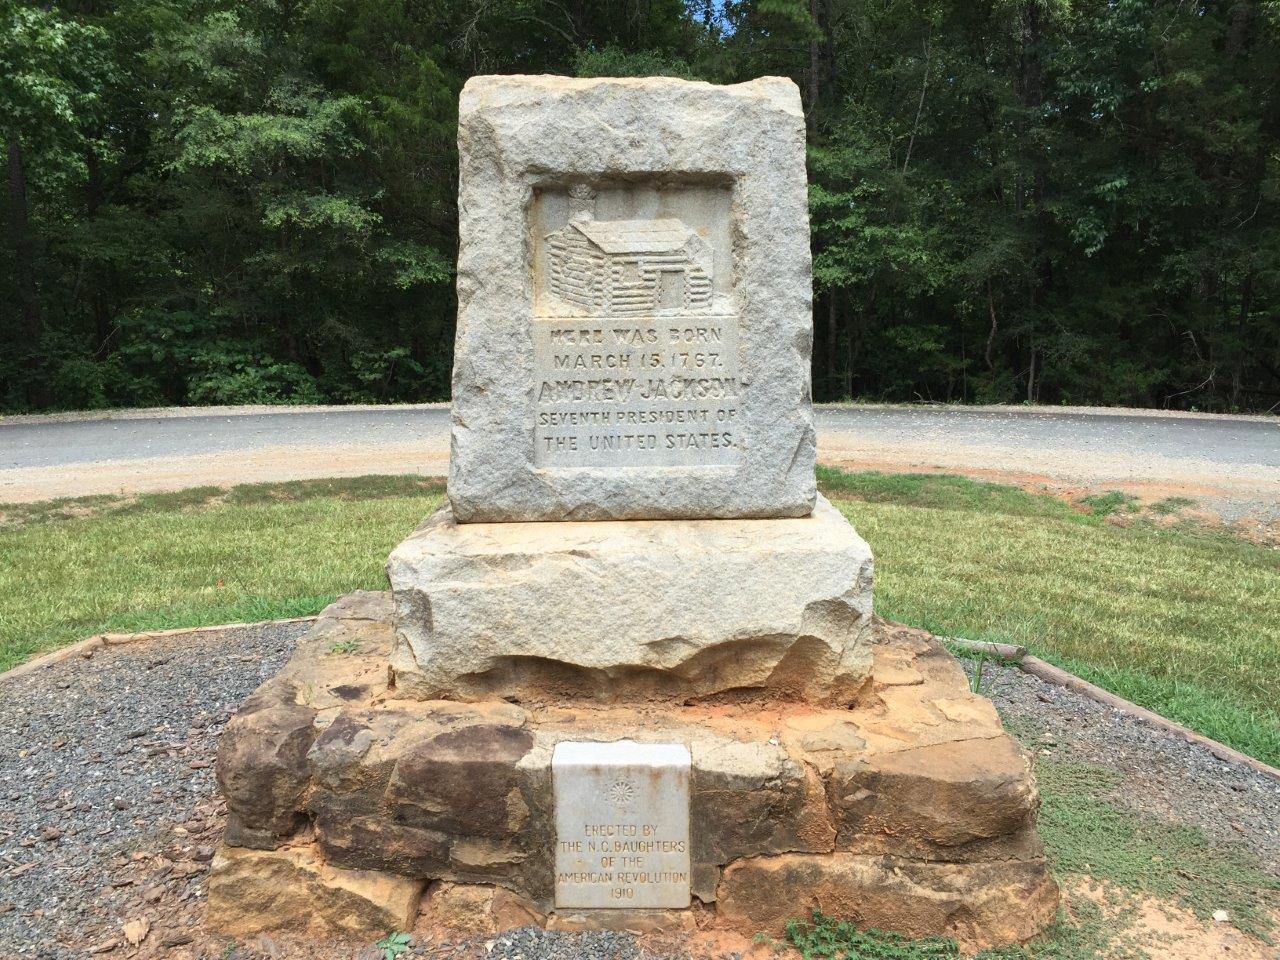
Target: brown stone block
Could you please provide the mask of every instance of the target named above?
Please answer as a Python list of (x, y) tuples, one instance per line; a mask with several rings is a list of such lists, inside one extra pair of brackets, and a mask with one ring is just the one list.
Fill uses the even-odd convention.
[(316, 838), (328, 860), (334, 864), (348, 869), (379, 870), (416, 878), (433, 878), (448, 875), (451, 838), (437, 831), (398, 824), (379, 816), (353, 816), (323, 813), (315, 818)]
[(820, 781), (777, 744), (738, 741), (717, 738), (693, 742), (691, 809), (692, 856), (695, 863), (722, 865), (740, 857), (772, 853), (804, 851), (818, 852), (832, 849), (835, 832), (829, 819)]
[(526, 730), (510, 726), (479, 724), (446, 731), (411, 746), (398, 760), (384, 796), (388, 815), (398, 823), (445, 831), (456, 835), (501, 838), (518, 834), (528, 813), (520, 794), (516, 765), (533, 745), (533, 736)]
[(861, 836), (891, 836), (900, 842), (914, 840), (950, 847), (1017, 833), (1031, 824), (1039, 804), (1028, 755), (1011, 737), (1001, 734), (993, 737), (940, 743), (886, 754), (871, 755), (836, 764), (828, 787), (837, 822), (837, 847), (852, 847)]
[(366, 871), (340, 869), (324, 862), (312, 845), (297, 845), (273, 851), (249, 851), (223, 847), (214, 858), (208, 882), (208, 925), (226, 936), (247, 937), (269, 930), (292, 929), (319, 934), (350, 934), (368, 938), (413, 929), (424, 882)]
[(1028, 940), (1050, 923), (1057, 909), (1058, 891), (1044, 861), (944, 864), (847, 854), (790, 854), (739, 861), (724, 871), (717, 904), (718, 918), (747, 934), (763, 931), (781, 935), (785, 923), (808, 907), (859, 926), (891, 930), (915, 937), (938, 935), (956, 938), (967, 951)]
[(317, 733), (314, 727), (315, 709), (295, 702), (296, 691), (289, 682), (270, 681), (253, 694), (229, 722), (221, 738), (217, 760), (218, 783), (243, 838), (255, 837), (255, 845), (269, 846), (272, 837), (281, 838), (292, 833), (300, 823), (303, 797), (309, 783), (307, 756)]
[(423, 913), (431, 924), (463, 932), (491, 934), (526, 926), (544, 926), (547, 918), (531, 900), (502, 887), (441, 882), (432, 885), (423, 904)]

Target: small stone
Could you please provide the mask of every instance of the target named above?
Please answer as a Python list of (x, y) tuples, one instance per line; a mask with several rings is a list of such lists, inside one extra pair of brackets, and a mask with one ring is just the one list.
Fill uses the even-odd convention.
[(146, 917), (139, 917), (124, 924), (122, 928), (123, 934), (130, 945), (137, 946), (147, 938), (151, 928), (151, 922)]
[(1212, 914), (1212, 919), (1217, 923), (1225, 923), (1230, 921), (1229, 912), (1224, 909), (1217, 909)]

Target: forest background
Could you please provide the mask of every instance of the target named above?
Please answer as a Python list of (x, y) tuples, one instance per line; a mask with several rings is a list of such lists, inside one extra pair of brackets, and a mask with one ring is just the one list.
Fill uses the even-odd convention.
[(89, 0), (39, 4), (0, 0), (0, 157), (6, 169), (0, 254), (0, 411), (196, 404), (428, 401), (448, 398), (455, 305), (457, 93), (473, 73), (664, 74), (722, 82), (785, 74), (800, 84), (807, 114), (815, 302), (815, 398), (1124, 405), (1227, 411), (1277, 409), (1280, 396), (1280, 0)]

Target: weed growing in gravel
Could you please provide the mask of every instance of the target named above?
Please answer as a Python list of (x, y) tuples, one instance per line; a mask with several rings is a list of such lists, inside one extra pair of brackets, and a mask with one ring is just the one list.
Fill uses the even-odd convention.
[(970, 677), (970, 688), (973, 693), (985, 696), (987, 683), (984, 676), (988, 655), (983, 651), (973, 658), (973, 665)]
[(349, 654), (358, 652), (361, 647), (361, 643), (353, 638), (347, 638), (334, 642), (329, 648), (329, 652), (336, 654)]
[[(1099, 905), (1085, 901), (1072, 909), (1071, 915), (1063, 911), (1051, 927), (1029, 944), (980, 952), (973, 960), (1094, 960), (1104, 957), (1114, 960), (1149, 960), (1149, 956), (1129, 931), (1135, 910), (1121, 907), (1105, 917)], [(939, 938), (912, 940), (896, 934), (873, 930), (859, 930), (852, 924), (814, 913), (810, 922), (791, 921), (786, 928), (786, 940), (797, 949), (805, 960), (955, 960), (963, 956), (954, 940)]]
[(1115, 771), (1090, 765), (1042, 761), (1037, 764), (1037, 778), (1043, 795), (1038, 828), (1057, 874), (1087, 876), (1131, 891), (1173, 901), (1206, 920), (1215, 909), (1227, 909), (1236, 928), (1266, 939), (1276, 926), (1267, 908), (1280, 905), (1280, 880), (1263, 872), (1252, 856), (1241, 850), (1209, 843), (1199, 830), (1188, 826), (1165, 823), (1135, 814), (1104, 799), (1107, 792), (1122, 786), (1123, 776)]
[(933, 960), (937, 958), (957, 958), (961, 957), (955, 940), (939, 938), (912, 940), (897, 934), (872, 929), (860, 930), (849, 922), (835, 920), (815, 911), (808, 923), (794, 920), (786, 923), (785, 940), (798, 949), (805, 960), (897, 960)]
[(403, 933), (393, 933), (374, 944), (381, 953), (380, 960), (396, 960), (403, 954), (407, 953), (412, 940), (411, 935)]

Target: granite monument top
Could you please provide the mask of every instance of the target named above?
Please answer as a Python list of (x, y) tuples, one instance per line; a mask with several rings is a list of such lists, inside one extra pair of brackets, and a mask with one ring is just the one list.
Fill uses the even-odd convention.
[(815, 445), (810, 400), (811, 280), (804, 153), (805, 131), (798, 89), (787, 79), (767, 78), (731, 87), (664, 78), (587, 80), (545, 76), (490, 76), (469, 80), (460, 101), (460, 244), (449, 495), (457, 522), (491, 521), (796, 517), (813, 510)]

